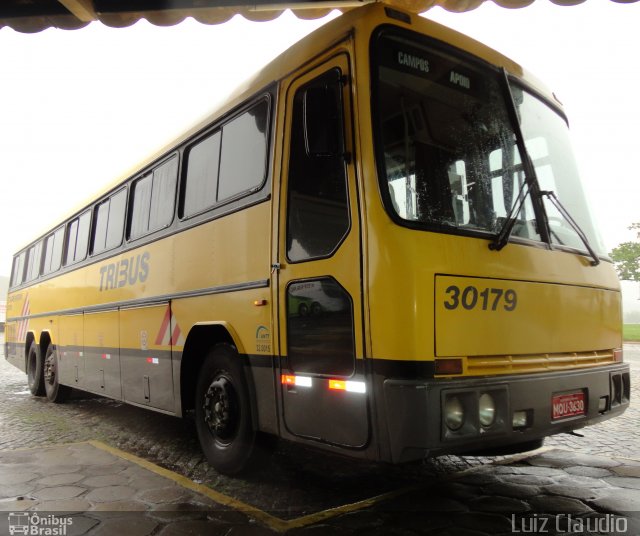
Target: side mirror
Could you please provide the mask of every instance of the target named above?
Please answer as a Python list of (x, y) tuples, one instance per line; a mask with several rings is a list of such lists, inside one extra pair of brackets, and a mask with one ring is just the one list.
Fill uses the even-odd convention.
[(304, 90), (303, 101), (305, 150), (309, 157), (341, 157), (345, 155), (344, 124), (341, 73), (337, 68), (323, 75)]

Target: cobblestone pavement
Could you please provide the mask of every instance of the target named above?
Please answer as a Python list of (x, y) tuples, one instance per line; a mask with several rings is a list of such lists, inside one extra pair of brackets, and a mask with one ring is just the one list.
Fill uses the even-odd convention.
[[(18, 505), (1, 499), (14, 500), (21, 489), (12, 488), (6, 478), (15, 479), (16, 468), (28, 472), (27, 466), (11, 462), (12, 449), (32, 448), (35, 453), (48, 452), (48, 446), (97, 440), (181, 474), (189, 482), (199, 484), (266, 512), (285, 525), (271, 524), (216, 505), (200, 493), (188, 494), (158, 504), (145, 500), (133, 509), (152, 510), (170, 505), (182, 513), (169, 520), (162, 516), (151, 516), (153, 523), (141, 523), (139, 534), (263, 534), (274, 528), (317, 533), (417, 534), (421, 533), (475, 535), (513, 532), (543, 518), (539, 512), (606, 516), (609, 512), (640, 511), (640, 432), (638, 407), (633, 405), (623, 416), (579, 432), (585, 437), (563, 435), (548, 439), (546, 447), (556, 449), (519, 462), (512, 459), (444, 456), (419, 464), (397, 467), (369, 464), (328, 456), (289, 445), (281, 445), (268, 467), (242, 479), (223, 477), (208, 467), (201, 454), (192, 422), (147, 411), (102, 398), (78, 393), (65, 405), (54, 405), (28, 394), (25, 375), (1, 358), (0, 368), (0, 510), (18, 509)], [(640, 378), (640, 344), (625, 346), (625, 356), (632, 366), (632, 399), (637, 400)], [(26, 500), (35, 500), (39, 504), (23, 503), (24, 508), (43, 508), (44, 499), (35, 495), (49, 474), (40, 467), (25, 484), (34, 485), (33, 489), (23, 491)], [(364, 509), (325, 511), (381, 495), (385, 500)], [(126, 470), (135, 470), (118, 460), (109, 472), (127, 478)], [(88, 486), (79, 495), (81, 499), (96, 491)], [(104, 523), (80, 531), (104, 531)], [(298, 520), (311, 515), (308, 526)], [(624, 534), (640, 534), (640, 527), (633, 531)]]

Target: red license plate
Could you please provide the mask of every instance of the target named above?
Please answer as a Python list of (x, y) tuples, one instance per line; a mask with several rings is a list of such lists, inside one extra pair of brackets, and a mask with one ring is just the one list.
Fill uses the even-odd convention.
[(555, 395), (552, 398), (552, 419), (555, 420), (586, 414), (586, 406), (585, 397), (583, 392), (576, 393)]

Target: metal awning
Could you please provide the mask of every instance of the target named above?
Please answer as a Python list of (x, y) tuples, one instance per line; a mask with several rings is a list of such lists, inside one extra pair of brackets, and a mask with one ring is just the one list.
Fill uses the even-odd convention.
[[(333, 9), (347, 10), (376, 0), (334, 0), (330, 1), (298, 0), (281, 1), (273, 0), (254, 0), (250, 5), (244, 0), (0, 0), (0, 28), (7, 26), (19, 32), (34, 33), (51, 27), (70, 30), (84, 27), (96, 20), (110, 27), (127, 27), (142, 19), (159, 26), (172, 26), (190, 17), (204, 24), (219, 24), (228, 21), (237, 13), (252, 21), (266, 21), (276, 19), (285, 9), (291, 9), (300, 19), (313, 19), (325, 16)], [(461, 12), (473, 10), (486, 0), (387, 0), (400, 9), (416, 12), (423, 12), (435, 6), (440, 6), (450, 11)], [(493, 0), (497, 5), (507, 8), (518, 8), (530, 5), (535, 0)], [(550, 0), (555, 4), (565, 6), (580, 4), (587, 0)], [(619, 3), (631, 3), (639, 0), (610, 0)]]

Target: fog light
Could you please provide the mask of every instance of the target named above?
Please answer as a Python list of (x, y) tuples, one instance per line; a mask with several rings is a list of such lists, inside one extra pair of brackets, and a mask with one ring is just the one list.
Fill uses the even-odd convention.
[(480, 396), (479, 401), (479, 418), (480, 422), (483, 427), (490, 427), (494, 423), (496, 410), (495, 403), (492, 396), (487, 393), (485, 393)]
[(528, 423), (528, 414), (526, 410), (516, 411), (513, 413), (512, 426), (514, 428), (525, 428)]
[(459, 398), (455, 396), (451, 396), (446, 399), (444, 410), (445, 422), (448, 428), (453, 431), (460, 429), (464, 422), (464, 408)]
[(608, 403), (608, 396), (604, 396), (599, 398), (598, 410), (600, 413), (604, 413), (606, 411)]

